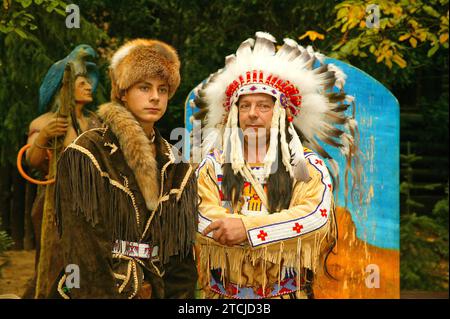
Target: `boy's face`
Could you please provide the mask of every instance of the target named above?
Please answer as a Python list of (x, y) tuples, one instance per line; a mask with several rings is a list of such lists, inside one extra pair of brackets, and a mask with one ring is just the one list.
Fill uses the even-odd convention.
[(150, 78), (148, 79), (137, 83), (130, 87), (123, 96), (122, 99), (128, 109), (136, 118), (140, 123), (155, 123), (163, 116), (167, 108), (168, 101), (169, 87), (166, 81), (159, 78)]

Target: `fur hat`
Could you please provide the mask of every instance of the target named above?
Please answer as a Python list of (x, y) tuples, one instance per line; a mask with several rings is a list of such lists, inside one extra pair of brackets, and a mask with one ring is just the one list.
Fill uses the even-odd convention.
[(123, 45), (116, 51), (111, 60), (110, 68), (111, 86), (112, 84), (111, 97), (112, 101), (120, 102), (121, 94), (126, 90), (136, 83), (152, 77), (159, 77), (167, 80), (169, 87), (169, 99), (173, 96), (177, 89), (180, 83), (180, 62), (176, 50), (171, 46), (161, 41), (149, 39), (136, 39), (128, 42)]

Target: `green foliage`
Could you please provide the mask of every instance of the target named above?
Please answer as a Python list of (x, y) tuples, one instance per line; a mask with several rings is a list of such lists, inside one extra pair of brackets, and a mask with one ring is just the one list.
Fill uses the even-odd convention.
[[(446, 191), (447, 196), (436, 203), (432, 212), (427, 215), (417, 215), (414, 210), (425, 207), (422, 203), (415, 201), (411, 195), (411, 189), (433, 189), (441, 184), (430, 184), (422, 186), (418, 186), (413, 182), (412, 177), (413, 171), (412, 164), (422, 159), (421, 157), (411, 154), (408, 146), (408, 154), (401, 156), (402, 165), (406, 167), (406, 175), (400, 187), (400, 192), (406, 196), (406, 211), (402, 212), (400, 223), (400, 234), (401, 247), (400, 251), (401, 271), (401, 290), (428, 290), (432, 291), (448, 289), (448, 245), (449, 241), (448, 222), (449, 211), (448, 190), (448, 184)], [(446, 274), (447, 278), (442, 277)]]
[(431, 216), (419, 216), (414, 213), (402, 215), (400, 231), (401, 237), (401, 290), (425, 290), (436, 291), (448, 289), (448, 235), (448, 214), (449, 210), (448, 197), (442, 200), (437, 203)]
[(405, 155), (403, 154), (400, 155), (401, 162), (401, 166), (406, 167), (406, 172), (403, 180), (400, 185), (400, 193), (406, 195), (406, 210), (405, 214), (411, 214), (415, 209), (425, 207), (421, 202), (415, 201), (411, 195), (411, 191), (419, 189), (426, 190), (433, 190), (443, 185), (439, 183), (430, 183), (418, 185), (419, 184), (414, 183), (412, 178), (414, 170), (412, 166), (415, 163), (420, 161), (424, 158), (410, 153), (409, 148), (409, 141), (408, 143), (408, 154)]
[[(449, 192), (449, 186), (447, 182), (446, 192), (447, 196), (443, 199), (439, 201), (436, 203), (434, 208), (433, 209), (433, 218), (435, 218), (436, 222), (444, 227), (448, 228), (449, 224), (449, 200), (448, 196)], [(448, 232), (447, 235), (448, 237)]]
[[(448, 228), (449, 224), (448, 183), (446, 189), (446, 196), (435, 204), (434, 208), (426, 213), (425, 205), (411, 195), (415, 192), (437, 188), (441, 188), (443, 184), (435, 183), (421, 184), (415, 183), (413, 179), (414, 171), (414, 166), (422, 161), (423, 157), (410, 153), (409, 141), (407, 154), (401, 156), (401, 162), (406, 171), (401, 184), (401, 192), (405, 197), (405, 209), (402, 213), (401, 220), (401, 288), (405, 290), (448, 290)], [(419, 97), (418, 104), (423, 120), (420, 127), (420, 131), (415, 140), (419, 145), (436, 144), (448, 145), (448, 91), (444, 90), (440, 95), (430, 98), (429, 95)], [(434, 81), (430, 86), (436, 85)], [(417, 211), (423, 211), (419, 215)]]
[[(404, 0), (400, 1), (388, 0), (381, 0), (370, 2), (363, 0), (347, 0), (336, 3), (334, 9), (334, 16), (325, 21), (322, 25), (316, 24), (306, 32), (320, 31), (324, 38), (310, 39), (323, 52), (332, 57), (348, 62), (370, 74), (387, 86), (402, 87), (413, 84), (417, 69), (422, 69), (435, 63), (435, 55), (448, 56), (448, 0), (416, 1)], [(368, 27), (367, 21), (376, 22), (370, 18), (377, 14), (376, 10), (379, 10), (379, 27)], [(370, 4), (377, 4), (377, 9), (370, 10)], [(392, 76), (386, 76), (387, 72)]]
[[(14, 243), (9, 235), (4, 231), (1, 231), (0, 229), (0, 255), (1, 255), (10, 247), (14, 244)], [(1, 218), (0, 220), (0, 227), (1, 225)]]
[[(339, 29), (343, 35), (341, 41), (333, 47), (337, 57), (344, 58), (350, 55), (364, 57), (368, 55), (373, 55), (378, 63), (383, 62), (390, 70), (394, 64), (401, 68), (405, 68), (409, 63), (405, 60), (410, 47), (415, 48), (419, 46), (426, 47), (426, 57), (432, 57), (440, 47), (448, 49), (448, 0), (420, 1), (402, 1), (382, 0), (375, 2), (377, 7), (370, 10), (367, 1), (353, 0), (346, 0), (336, 5), (337, 13), (335, 23), (329, 30)], [(369, 22), (375, 22), (369, 15), (373, 17), (377, 14), (379, 19), (376, 27), (367, 26)], [(351, 48), (348, 47), (351, 42)]]
[[(33, 0), (16, 0), (13, 2), (9, 0), (4, 0), (3, 3), (2, 14), (2, 18), (0, 21), (0, 32), (7, 34), (13, 32), (20, 36), (23, 39), (29, 39), (30, 35), (29, 32), (37, 29), (35, 16), (31, 14), (30, 7), (33, 7)], [(66, 5), (65, 1), (55, 0), (34, 0), (34, 7), (38, 6), (44, 9), (49, 13), (55, 12), (62, 16), (65, 15), (64, 9)]]
[(438, 142), (447, 146), (449, 142), (448, 128), (449, 128), (449, 91), (443, 93), (434, 100), (432, 100), (421, 97), (418, 103), (421, 109), (424, 120), (422, 130), (428, 134), (420, 134), (419, 142), (424, 143), (434, 143)]
[[(32, 119), (38, 116), (38, 93), (41, 82), (49, 67), (55, 62), (65, 57), (78, 44), (85, 43), (95, 47), (108, 37), (102, 30), (82, 19), (82, 27), (78, 29), (67, 29), (65, 25), (65, 14), (58, 13), (55, 8), (61, 7), (63, 2), (59, 1), (36, 1), (32, 3), (27, 3), (26, 11), (32, 13), (34, 25), (38, 28), (23, 30), (27, 32), (26, 40), (15, 32), (0, 33), (0, 86), (0, 124), (2, 128), (0, 132), (0, 165), (13, 164), (21, 146), (25, 144), (28, 131), (28, 126)], [(16, 8), (11, 7), (8, 12), (13, 12), (18, 9), (15, 2)], [(104, 96), (97, 97), (99, 101), (105, 100)], [(106, 61), (98, 61), (101, 67)], [(104, 89), (100, 87), (99, 92), (103, 93)]]

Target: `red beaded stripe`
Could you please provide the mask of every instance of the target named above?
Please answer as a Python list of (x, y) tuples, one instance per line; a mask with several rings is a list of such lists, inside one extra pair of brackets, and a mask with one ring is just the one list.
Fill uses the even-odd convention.
[(289, 107), (293, 115), (297, 115), (302, 102), (302, 98), (299, 94), (299, 90), (291, 83), (287, 80), (283, 80), (271, 74), (270, 73), (264, 82), (264, 72), (261, 70), (255, 70), (251, 71), (247, 71), (244, 79), (244, 75), (239, 75), (238, 80), (234, 80), (226, 89), (226, 100), (224, 105), (228, 110), (231, 102), (231, 98), (236, 91), (238, 89), (244, 85), (251, 83), (258, 83), (265, 84), (269, 86), (273, 87), (284, 94), (294, 107), (290, 106)]

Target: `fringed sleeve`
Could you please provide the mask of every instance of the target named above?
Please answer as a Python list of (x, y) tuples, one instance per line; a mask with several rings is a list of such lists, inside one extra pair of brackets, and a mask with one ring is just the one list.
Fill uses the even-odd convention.
[(198, 201), (197, 196), (197, 182), (194, 173), (185, 176), (186, 182), (180, 189), (178, 196), (174, 194), (168, 197), (169, 200), (161, 201), (161, 209), (151, 221), (151, 233), (156, 241), (159, 245), (161, 250), (160, 255), (164, 264), (168, 263), (171, 256), (177, 255), (181, 258), (187, 257), (192, 251), (193, 244), (195, 240), (197, 220)]
[(58, 173), (56, 177), (55, 202), (57, 221), (62, 241), (62, 247), (65, 267), (71, 264), (79, 267), (80, 288), (71, 288), (68, 293), (64, 288), (64, 276), (59, 280), (58, 291), (64, 298), (124, 298), (118, 293), (112, 269), (111, 238), (110, 228), (102, 214), (107, 208), (106, 197), (109, 195), (99, 171), (88, 156), (73, 148), (67, 148), (59, 161), (58, 168)]

